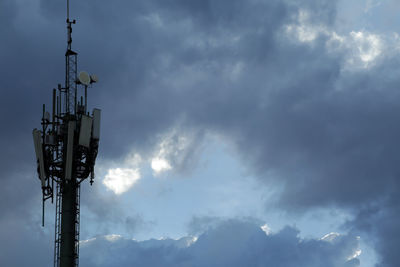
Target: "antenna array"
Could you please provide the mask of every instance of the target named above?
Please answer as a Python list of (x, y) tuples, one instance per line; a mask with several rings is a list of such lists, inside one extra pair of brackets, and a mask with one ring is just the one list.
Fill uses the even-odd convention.
[(88, 113), (87, 96), (87, 89), (98, 80), (97, 76), (82, 72), (77, 76), (77, 53), (72, 50), (72, 25), (77, 22), (69, 19), (69, 0), (67, 0), (67, 30), (68, 34), (67, 49), (65, 55), (65, 86), (59, 84), (57, 89), (53, 89), (53, 98), (52, 112), (50, 115), (44, 104), (41, 123), (42, 130), (34, 129), (33, 136), (36, 155), (38, 176), (41, 181), (43, 199), (42, 212), (42, 223), (44, 227), (44, 209), (46, 200), (56, 201), (54, 261), (54, 267), (64, 267), (79, 266), (79, 232), (80, 210), (80, 183), (89, 177), (92, 185), (94, 178), (94, 166), (98, 151), (100, 132), (100, 120), (101, 110), (94, 108), (92, 113)]

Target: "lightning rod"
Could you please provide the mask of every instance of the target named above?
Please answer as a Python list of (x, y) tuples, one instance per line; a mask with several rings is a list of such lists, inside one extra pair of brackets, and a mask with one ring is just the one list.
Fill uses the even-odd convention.
[(52, 96), (52, 115), (47, 111), (45, 105), (43, 105), (41, 124), (41, 129), (33, 129), (33, 135), (34, 145), (37, 162), (37, 170), (42, 190), (42, 223), (44, 227), (44, 207), (47, 200), (55, 201), (55, 229), (54, 252), (54, 267), (70, 267), (79, 265), (79, 240), (80, 218), (80, 186), (83, 181), (90, 177), (90, 185), (94, 180), (94, 166), (98, 151), (100, 132), (100, 120), (101, 110), (96, 108), (89, 112), (87, 102), (87, 89), (98, 80), (97, 76), (83, 72), (77, 73), (77, 64), (78, 54), (72, 50), (72, 26), (77, 21), (70, 18), (69, 0), (67, 0), (67, 47), (65, 55), (65, 80), (64, 87), (59, 83), (57, 89), (53, 89)]

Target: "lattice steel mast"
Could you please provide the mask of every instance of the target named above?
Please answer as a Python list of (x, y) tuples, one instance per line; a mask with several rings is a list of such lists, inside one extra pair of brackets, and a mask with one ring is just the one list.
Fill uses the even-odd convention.
[[(97, 156), (100, 130), (100, 109), (95, 109), (89, 114), (87, 104), (87, 88), (98, 80), (95, 75), (88, 75), (85, 71), (77, 75), (77, 53), (72, 50), (72, 26), (77, 21), (69, 19), (69, 0), (67, 0), (67, 49), (65, 55), (65, 84), (63, 88), (60, 83), (57, 89), (53, 89), (53, 96), (52, 117), (43, 104), (42, 130), (34, 129), (33, 134), (37, 163), (37, 169), (41, 183), (43, 195), (43, 214), (42, 218), (44, 226), (44, 202), (50, 198), (53, 203), (54, 193), (56, 200), (55, 228), (54, 267), (64, 267), (79, 266), (79, 232), (80, 210), (80, 183), (90, 176), (90, 184), (93, 184), (95, 160)], [(77, 99), (80, 94), (80, 100)]]

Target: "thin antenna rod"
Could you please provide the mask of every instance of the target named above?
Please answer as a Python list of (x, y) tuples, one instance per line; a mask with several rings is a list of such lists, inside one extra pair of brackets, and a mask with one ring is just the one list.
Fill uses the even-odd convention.
[(42, 227), (44, 227), (45, 213), (45, 198), (43, 195), (42, 204)]
[[(93, 184), (95, 162), (98, 151), (100, 119), (100, 109), (94, 109), (92, 116), (87, 111), (87, 85), (98, 81), (96, 75), (92, 80), (86, 72), (84, 82), (79, 82), (77, 72), (78, 53), (72, 50), (72, 27), (76, 20), (70, 18), (70, 0), (66, 0), (66, 11), (67, 45), (65, 55), (65, 86), (58, 84), (57, 88), (53, 90), (52, 105), (52, 118), (43, 104), (41, 127), (33, 130), (33, 134), (38, 174), (40, 179), (42, 191), (42, 214), (41, 219), (43, 227), (45, 222), (45, 205), (47, 200), (56, 198), (54, 254), (54, 267), (77, 267), (79, 263), (80, 201), (80, 183), (90, 176), (90, 184)], [(78, 95), (78, 91), (84, 85), (84, 93), (80, 90)], [(78, 96), (82, 99), (78, 102)]]

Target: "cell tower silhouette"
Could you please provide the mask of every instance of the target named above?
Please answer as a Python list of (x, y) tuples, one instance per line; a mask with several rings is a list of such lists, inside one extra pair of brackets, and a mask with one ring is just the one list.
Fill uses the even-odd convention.
[(37, 162), (37, 169), (42, 189), (42, 223), (44, 227), (44, 209), (46, 200), (56, 201), (55, 224), (54, 259), (54, 267), (70, 267), (79, 265), (80, 191), (80, 184), (90, 176), (90, 185), (94, 179), (94, 166), (98, 151), (100, 132), (100, 109), (93, 109), (92, 113), (88, 113), (87, 96), (87, 89), (98, 80), (97, 76), (83, 72), (77, 73), (77, 53), (72, 50), (72, 25), (77, 22), (69, 18), (69, 0), (67, 0), (67, 49), (65, 55), (65, 86), (59, 84), (57, 89), (53, 89), (53, 103), (51, 116), (43, 104), (43, 113), (41, 121), (42, 130), (34, 129), (33, 136)]

